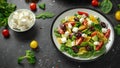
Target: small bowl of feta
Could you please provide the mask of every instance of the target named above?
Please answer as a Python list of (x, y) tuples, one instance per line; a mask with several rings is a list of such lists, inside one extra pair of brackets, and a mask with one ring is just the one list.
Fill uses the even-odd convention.
[(12, 13), (11, 14), (8, 19), (8, 26), (13, 30), (17, 32), (23, 32), (27, 31), (32, 28), (35, 23), (35, 14), (31, 11), (27, 9), (19, 9), (17, 10)]

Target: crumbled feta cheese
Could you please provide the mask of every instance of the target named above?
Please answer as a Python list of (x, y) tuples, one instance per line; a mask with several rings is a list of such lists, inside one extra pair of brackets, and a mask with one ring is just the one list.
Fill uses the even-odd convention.
[(86, 15), (84, 14), (80, 17), (85, 18), (86, 18)]
[(71, 44), (71, 46), (74, 46), (75, 45), (75, 41), (72, 41)]
[(65, 34), (66, 37), (69, 36), (70, 32), (68, 31), (66, 31)]
[(66, 16), (65, 19), (65, 21), (68, 21), (69, 17), (70, 16)]
[(86, 39), (87, 35), (88, 34), (83, 33), (82, 36), (83, 37), (85, 37)]
[(82, 23), (84, 20), (84, 18), (80, 18), (79, 21), (80, 22)]
[(78, 29), (79, 28), (75, 27), (71, 30), (76, 33), (78, 30)]
[(69, 22), (68, 27), (69, 28), (70, 28), (71, 30), (72, 26)]
[(93, 16), (97, 19), (98, 19), (98, 16)]
[(67, 41), (66, 37), (62, 37), (64, 38), (61, 38), (62, 43), (68, 42)]
[(88, 22), (88, 26), (91, 26), (92, 22), (90, 19)]
[(107, 32), (107, 29), (106, 28), (102, 28), (102, 32), (105, 33)]
[(95, 40), (94, 45), (99, 45), (99, 43), (100, 42), (96, 41)]

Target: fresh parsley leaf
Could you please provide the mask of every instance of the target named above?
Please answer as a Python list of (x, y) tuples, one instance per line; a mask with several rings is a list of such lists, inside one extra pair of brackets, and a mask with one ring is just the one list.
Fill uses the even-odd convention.
[(42, 8), (40, 9), (45, 10), (46, 4), (44, 3), (40, 3), (38, 4), (39, 8)]
[(26, 58), (30, 64), (34, 64), (36, 61), (35, 56), (33, 52), (34, 51), (28, 50), (26, 50), (26, 55), (24, 56), (19, 57), (18, 59), (18, 63), (21, 63), (23, 59), (24, 60)]
[(36, 19), (41, 19), (39, 18), (45, 19), (54, 17), (54, 14), (50, 12), (45, 12), (38, 14), (36, 17)]
[(116, 27), (114, 28), (116, 33), (118, 34), (116, 35), (120, 35), (120, 24), (116, 25), (118, 26), (114, 26)]

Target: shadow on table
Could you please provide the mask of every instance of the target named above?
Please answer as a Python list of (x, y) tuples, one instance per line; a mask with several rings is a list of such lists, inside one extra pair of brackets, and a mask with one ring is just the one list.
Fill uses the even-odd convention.
[(21, 43), (21, 41), (24, 42), (33, 40), (37, 35), (38, 34), (37, 31), (38, 33), (37, 27), (33, 26), (35, 27), (33, 27), (29, 30), (25, 32), (14, 32), (14, 33), (16, 40), (20, 41)]

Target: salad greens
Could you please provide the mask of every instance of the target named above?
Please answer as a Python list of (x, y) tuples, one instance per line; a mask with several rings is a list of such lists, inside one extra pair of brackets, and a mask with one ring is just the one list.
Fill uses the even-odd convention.
[[(109, 41), (108, 42), (110, 34), (110, 29), (106, 26), (107, 24), (103, 22), (98, 18), (100, 17), (95, 17), (94, 15), (90, 15), (85, 12), (80, 13), (80, 10), (79, 12), (71, 16), (66, 16), (65, 18), (61, 19), (60, 24), (57, 28), (54, 29), (54, 34), (56, 37), (56, 39), (60, 45), (60, 50), (63, 52), (65, 52), (74, 57), (88, 58), (92, 58), (93, 57), (102, 55), (106, 50), (106, 46), (105, 46)], [(87, 15), (86, 17), (84, 14), (84, 13)]]
[(45, 10), (46, 4), (45, 3), (42, 3), (38, 4), (39, 8), (42, 8), (40, 9)]
[(0, 0), (0, 27), (5, 26), (7, 26), (9, 14), (10, 15), (14, 10), (15, 12), (16, 6), (15, 4), (7, 3), (7, 0)]
[(102, 12), (106, 13), (106, 14), (110, 12), (113, 6), (112, 2), (109, 0), (103, 0), (100, 5), (100, 8)]
[(35, 56), (33, 52), (34, 51), (28, 50), (26, 50), (26, 55), (24, 56), (19, 57), (18, 59), (18, 63), (21, 63), (23, 59), (24, 60), (26, 58), (30, 64), (34, 64), (36, 61)]
[(35, 17), (38, 19), (42, 18), (43, 19), (51, 18), (54, 17), (54, 14), (50, 12), (44, 12), (39, 14)]

